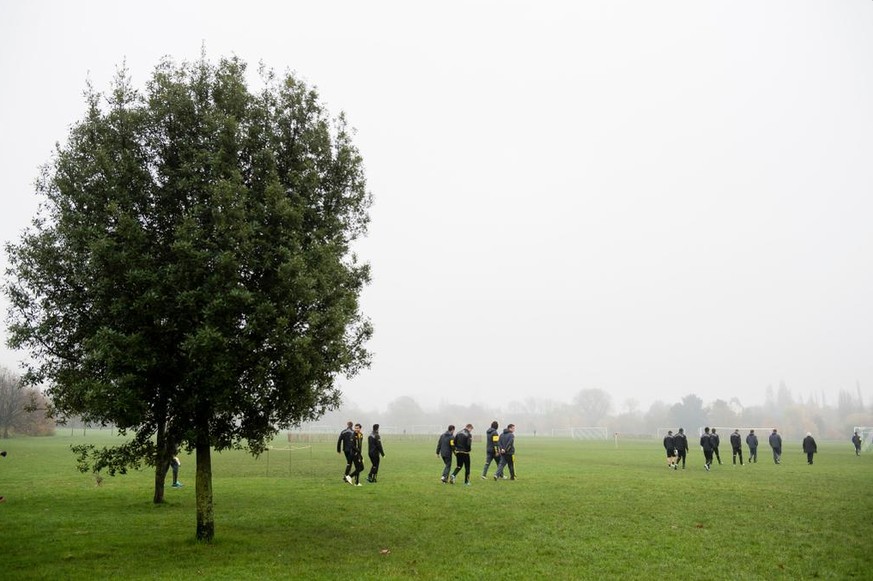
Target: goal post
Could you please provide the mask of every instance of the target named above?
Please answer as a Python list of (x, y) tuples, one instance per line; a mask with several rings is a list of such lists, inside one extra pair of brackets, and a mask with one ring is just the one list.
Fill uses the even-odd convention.
[(559, 438), (567, 438), (577, 440), (608, 440), (608, 430), (604, 427), (572, 427), (570, 428), (556, 428), (552, 430), (552, 436)]
[(873, 427), (869, 426), (855, 426), (853, 429), (853, 434), (857, 432), (861, 439), (862, 451), (869, 451), (873, 450)]

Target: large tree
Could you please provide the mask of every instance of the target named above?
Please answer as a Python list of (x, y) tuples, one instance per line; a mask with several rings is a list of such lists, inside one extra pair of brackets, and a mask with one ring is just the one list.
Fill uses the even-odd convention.
[(107, 95), (87, 88), (87, 110), (36, 182), (36, 190), (43, 200), (33, 224), (17, 243), (7, 245), (9, 260), (5, 290), (9, 298), (10, 346), (28, 349), (34, 361), (24, 378), (32, 384), (45, 382), (58, 415), (81, 415), (86, 422), (111, 423), (134, 438), (117, 448), (80, 449), (82, 463), (113, 473), (144, 462), (155, 466), (155, 502), (161, 502), (168, 461), (177, 446), (196, 451), (197, 539), (213, 539), (211, 451), (244, 445), (258, 455), (278, 430), (316, 419), (340, 402), (336, 376), (352, 376), (370, 361), (365, 345), (372, 328), (359, 311), (359, 294), (369, 278), (369, 267), (355, 258), (350, 245), (366, 231), (370, 198), (365, 186), (362, 161), (343, 115), (331, 119), (314, 90), (293, 76), (261, 69), (262, 89), (248, 90), (245, 64), (236, 58), (211, 63), (203, 56), (198, 62), (178, 64), (168, 59), (157, 66), (143, 91), (135, 90), (126, 70), (121, 69)]

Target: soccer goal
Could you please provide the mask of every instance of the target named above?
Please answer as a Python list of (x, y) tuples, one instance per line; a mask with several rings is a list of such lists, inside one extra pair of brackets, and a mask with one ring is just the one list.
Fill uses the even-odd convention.
[(863, 451), (869, 451), (873, 450), (873, 427), (867, 426), (855, 426), (853, 429), (853, 435), (856, 431), (861, 438)]
[(579, 440), (608, 440), (608, 430), (604, 427), (572, 427), (570, 428), (556, 428), (552, 430), (552, 436), (559, 438), (567, 438)]

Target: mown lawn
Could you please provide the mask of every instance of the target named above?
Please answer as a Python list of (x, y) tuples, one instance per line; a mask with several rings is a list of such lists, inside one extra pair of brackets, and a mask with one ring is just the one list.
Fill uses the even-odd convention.
[(582, 442), (518, 436), (518, 481), (481, 481), (482, 443), (474, 447), (473, 486), (439, 484), (442, 463), (433, 453), (436, 438), (415, 440), (384, 436), (386, 452), (379, 483), (353, 487), (340, 481), (344, 462), (335, 452), (335, 440), (274, 443), (275, 449), (256, 460), (240, 450), (213, 455), (217, 539), (209, 545), (195, 542), (194, 456), (184, 456), (180, 478), (186, 487), (167, 490), (167, 502), (157, 507), (151, 503), (153, 474), (148, 470), (102, 480), (77, 472), (69, 444), (92, 440), (101, 445), (112, 439), (111, 433), (93, 431), (46, 438), (17, 438), (0, 442), (10, 455), (0, 460), (0, 493), (8, 498), (0, 507), (0, 579), (400, 579), (493, 578), (516, 579), (852, 579), (873, 579), (873, 499), (873, 455), (856, 457), (849, 443), (822, 443), (814, 466), (808, 466), (798, 444), (786, 446), (783, 465), (773, 465), (768, 449), (761, 449), (758, 465), (734, 467), (723, 450), (725, 464), (705, 473), (700, 451), (692, 450), (687, 470), (668, 471), (657, 442)]

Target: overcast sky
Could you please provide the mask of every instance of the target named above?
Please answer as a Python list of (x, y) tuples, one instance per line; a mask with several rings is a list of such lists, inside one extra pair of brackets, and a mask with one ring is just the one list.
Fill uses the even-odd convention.
[[(870, 0), (483, 2), (391, 2), (0, 1), (0, 196), (0, 239), (15, 240), (37, 209), (32, 184), (40, 167), (86, 109), (82, 94), (87, 79), (106, 91), (117, 66), (125, 62), (140, 87), (165, 54), (179, 61), (238, 55), (255, 70), (260, 61), (279, 71), (291, 70), (316, 87), (331, 112), (346, 111), (361, 151), (374, 201), (370, 233), (358, 252), (373, 268), (373, 282), (363, 295), (363, 309), (375, 326), (373, 367), (342, 386), (348, 398), (367, 409), (379, 409), (400, 395), (411, 395), (426, 407), (445, 403), (499, 405), (532, 397), (568, 401), (582, 388), (600, 388), (611, 393), (615, 412), (633, 398), (643, 410), (656, 399), (671, 403), (692, 392), (707, 401), (737, 397), (745, 405), (763, 403), (766, 389), (784, 382), (798, 398), (824, 394), (834, 405), (838, 391), (861, 389), (867, 404), (873, 403), (873, 4)], [(1, 330), (0, 364), (15, 368), (22, 355), (5, 349), (5, 328)]]

